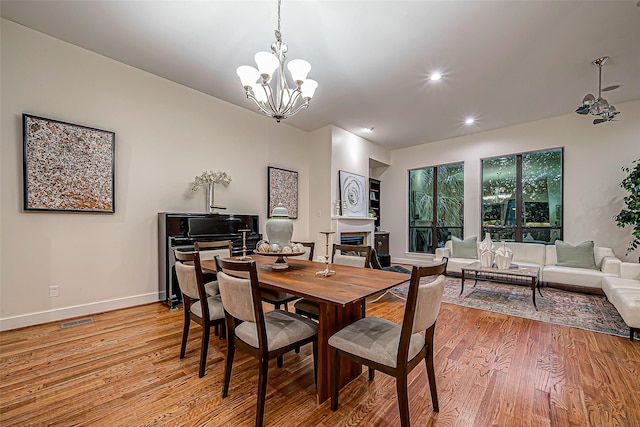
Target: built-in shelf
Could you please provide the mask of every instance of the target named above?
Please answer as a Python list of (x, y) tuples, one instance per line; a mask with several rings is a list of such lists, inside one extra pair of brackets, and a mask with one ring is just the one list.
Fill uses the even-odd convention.
[(369, 210), (375, 212), (375, 226), (379, 228), (381, 224), (380, 219), (380, 181), (371, 177), (369, 180)]

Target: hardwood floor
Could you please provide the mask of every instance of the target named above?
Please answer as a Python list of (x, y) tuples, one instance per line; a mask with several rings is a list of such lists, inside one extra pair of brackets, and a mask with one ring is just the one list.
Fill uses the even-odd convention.
[[(0, 333), (0, 426), (82, 425), (119, 426), (175, 425), (194, 426), (249, 426), (254, 424), (258, 367), (254, 359), (237, 352), (228, 399), (221, 398), (225, 341), (212, 336), (205, 378), (198, 379), (199, 326), (192, 326), (186, 357), (179, 360), (182, 314), (158, 303), (91, 316), (94, 322), (63, 329), (56, 323)], [(640, 426), (640, 342), (626, 339), (443, 303), (437, 325), (435, 363), (441, 412), (432, 412), (425, 368), (418, 366), (409, 376), (410, 413), (413, 426)], [(270, 364), (265, 420), (266, 426), (398, 426), (399, 420), (393, 379), (380, 373), (369, 383), (366, 372), (341, 391), (339, 411), (331, 412), (328, 401), (320, 405), (316, 403), (310, 345), (286, 356), (283, 369)], [(368, 313), (400, 322), (404, 303), (389, 295), (377, 302), (367, 304)]]

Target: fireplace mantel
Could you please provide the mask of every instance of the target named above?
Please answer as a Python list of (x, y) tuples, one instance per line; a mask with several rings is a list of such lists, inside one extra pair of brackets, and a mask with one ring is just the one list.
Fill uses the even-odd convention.
[(363, 233), (366, 237), (365, 244), (371, 246), (374, 244), (375, 218), (369, 217), (356, 217), (335, 216), (331, 217), (332, 223), (332, 231), (336, 232), (335, 242), (339, 244), (342, 233)]

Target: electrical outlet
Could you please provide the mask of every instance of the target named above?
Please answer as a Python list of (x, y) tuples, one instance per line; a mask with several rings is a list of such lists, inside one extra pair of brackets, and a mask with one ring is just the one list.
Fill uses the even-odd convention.
[(52, 285), (50, 286), (49, 287), (49, 296), (50, 298), (59, 296), (59, 286), (57, 285)]

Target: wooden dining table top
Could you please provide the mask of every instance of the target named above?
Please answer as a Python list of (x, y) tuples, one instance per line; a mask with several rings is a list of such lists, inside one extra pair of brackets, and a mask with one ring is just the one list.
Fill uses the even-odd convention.
[[(273, 259), (259, 255), (250, 256), (256, 263), (260, 285), (269, 288), (289, 293), (312, 300), (344, 306), (409, 281), (410, 275), (402, 273), (366, 268), (329, 264), (329, 268), (337, 273), (335, 275), (327, 276), (316, 276), (316, 272), (324, 270), (324, 264), (306, 260), (290, 258), (286, 260), (290, 268), (282, 270), (272, 270)], [(201, 261), (202, 269), (209, 272), (216, 272), (214, 260)]]

